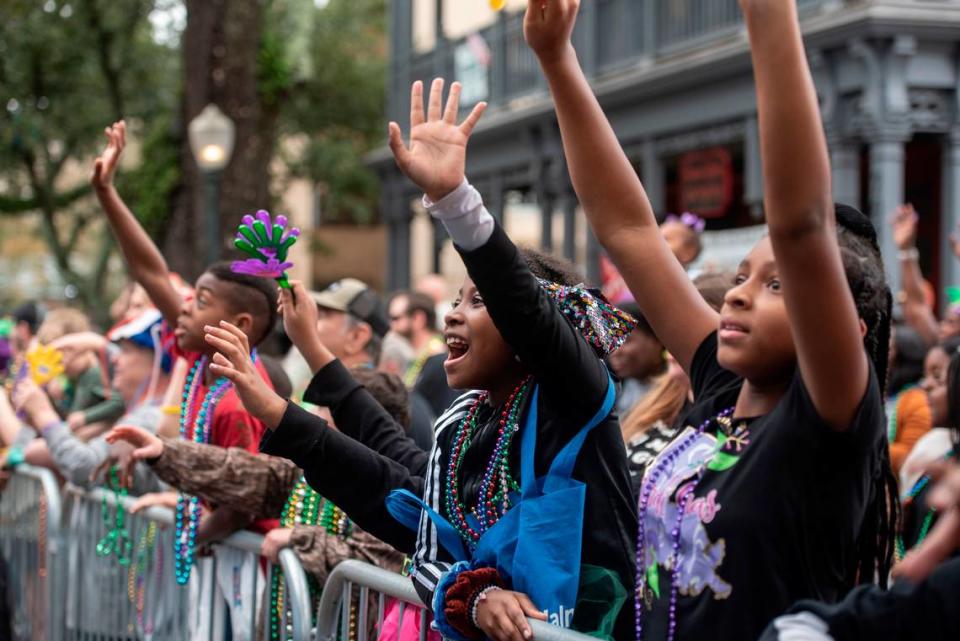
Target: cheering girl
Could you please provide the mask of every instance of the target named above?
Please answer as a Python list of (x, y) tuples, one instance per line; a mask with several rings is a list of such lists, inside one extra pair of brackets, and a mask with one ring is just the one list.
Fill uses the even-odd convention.
[[(418, 522), (413, 580), (423, 600), (432, 606), (444, 637), (459, 639), (486, 638), (519, 641), (532, 635), (525, 615), (618, 637), (630, 634), (631, 616), (627, 608), (618, 613), (626, 587), (632, 584), (635, 513), (618, 422), (611, 410), (614, 393), (602, 358), (620, 344), (633, 325), (630, 319), (578, 284), (580, 280), (555, 259), (517, 249), (482, 204), (479, 194), (464, 179), (466, 142), (484, 107), (478, 106), (461, 126), (456, 124), (461, 86), (453, 84), (445, 111), (442, 107), (443, 80), (433, 82), (425, 115), (422, 83), (413, 84), (411, 146), (404, 147), (397, 124), (391, 124), (391, 145), (403, 171), (425, 192), (427, 208), (445, 224), (470, 273), (446, 319), (445, 337), (450, 352), (445, 368), (451, 388), (476, 390), (461, 396), (436, 423), (436, 441), (421, 483), (404, 477), (414, 470), (394, 463), (400, 455), (394, 441), (392, 461), (360, 456), (333, 442), (322, 422), (278, 400), (259, 400), (257, 380), (249, 375), (239, 333), (212, 329), (208, 339), (226, 356), (215, 358), (215, 371), (235, 381), (247, 407), (276, 429), (264, 444), (265, 451), (289, 457), (302, 466), (311, 485), (326, 496), (339, 485), (348, 485), (352, 495), (334, 499), (352, 518), (378, 536), (381, 528), (358, 501), (382, 505), (383, 487), (421, 487), (426, 515)], [(390, 428), (373, 412), (344, 415), (336, 399), (328, 399), (339, 429), (381, 449)], [(290, 335), (317, 373), (314, 382), (337, 373), (338, 365), (317, 346), (315, 332), (294, 330)], [(531, 537), (525, 520), (569, 489), (580, 498), (562, 498), (544, 518), (580, 516), (576, 529), (545, 528)], [(483, 557), (483, 549), (504, 550), (502, 535), (514, 521), (523, 521), (514, 532), (512, 559)], [(548, 603), (534, 592), (571, 583), (572, 599)], [(293, 296), (284, 291), (283, 311), (288, 330), (301, 299), (310, 300), (296, 288)], [(572, 561), (572, 571), (553, 581), (546, 573)], [(398, 540), (392, 532), (382, 531), (387, 540)]]
[(637, 544), (636, 631), (637, 639), (755, 639), (769, 621), (801, 597), (834, 601), (857, 582), (886, 581), (892, 556), (896, 494), (884, 440), (883, 393), (889, 336), (890, 302), (874, 231), (863, 214), (831, 202), (830, 165), (815, 92), (802, 43), (795, 0), (742, 0), (755, 71), (768, 235), (744, 258), (719, 315), (703, 302), (664, 242), (645, 192), (581, 71), (570, 39), (578, 9), (578, 0), (550, 0), (544, 9), (531, 0), (525, 22), (525, 37), (539, 59), (554, 98), (571, 177), (595, 233), (613, 259), (655, 332), (690, 375), (696, 401), (679, 436), (647, 469), (639, 499), (640, 520)]

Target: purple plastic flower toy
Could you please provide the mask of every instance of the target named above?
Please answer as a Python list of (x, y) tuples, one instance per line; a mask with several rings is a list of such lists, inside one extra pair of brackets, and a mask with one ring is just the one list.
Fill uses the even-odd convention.
[(288, 218), (279, 214), (274, 220), (266, 210), (258, 210), (256, 217), (249, 215), (244, 216), (235, 240), (235, 247), (249, 255), (249, 259), (234, 262), (230, 268), (236, 273), (276, 279), (282, 288), (290, 288), (285, 271), (293, 267), (293, 263), (286, 260), (289, 250), (298, 239), (301, 231), (297, 228), (286, 229)]
[(706, 221), (695, 214), (689, 212), (685, 212), (679, 216), (670, 213), (666, 218), (665, 222), (679, 222), (692, 230), (698, 234), (704, 233)]

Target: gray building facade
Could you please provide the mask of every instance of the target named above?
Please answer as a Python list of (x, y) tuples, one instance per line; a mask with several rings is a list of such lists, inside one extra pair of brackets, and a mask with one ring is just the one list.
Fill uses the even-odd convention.
[[(835, 198), (870, 213), (880, 231), (892, 287), (897, 290), (896, 252), (887, 220), (894, 206), (912, 201), (921, 213), (920, 240), (924, 272), (937, 288), (960, 281), (960, 265), (946, 242), (960, 220), (960, 0), (799, 0), (805, 40), (818, 91), (833, 164)], [(714, 209), (707, 229), (729, 229), (762, 223), (762, 188), (755, 101), (748, 46), (736, 0), (583, 0), (574, 43), (595, 92), (641, 177), (657, 213), (679, 211), (702, 195)], [(412, 47), (412, 0), (393, 0), (389, 5), (391, 28), (388, 116), (407, 127), (410, 83), (439, 76), (465, 82), (465, 109), (482, 99), (491, 105), (471, 140), (467, 173), (495, 217), (503, 214), (505, 193), (519, 191), (543, 211), (542, 244), (573, 259), (576, 253), (577, 200), (569, 181), (552, 103), (536, 60), (523, 41), (522, 14), (500, 14), (496, 23), (467, 38), (447, 39), (440, 28), (435, 49), (417, 54)], [(382, 180), (382, 215), (389, 229), (388, 283), (395, 288), (409, 285), (411, 204), (419, 194), (397, 170), (385, 147), (370, 156)], [(590, 235), (587, 240), (587, 273), (597, 281), (599, 248)], [(555, 219), (563, 222), (562, 243), (553, 247)], [(437, 230), (432, 254), (437, 265), (443, 232)], [(437, 26), (443, 25), (442, 2), (437, 3)]]

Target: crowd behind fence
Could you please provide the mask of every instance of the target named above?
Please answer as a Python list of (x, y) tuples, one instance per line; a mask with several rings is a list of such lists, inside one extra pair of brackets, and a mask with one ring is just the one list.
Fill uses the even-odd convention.
[[(227, 639), (246, 641), (276, 638), (299, 641), (435, 641), (441, 637), (430, 630), (430, 619), (408, 578), (358, 561), (345, 561), (334, 568), (323, 587), (316, 612), (312, 610), (308, 578), (294, 552), (286, 548), (278, 555), (283, 574), (283, 601), (273, 614), (268, 600), (270, 577), (275, 568), (259, 554), (263, 537), (247, 531), (237, 532), (213, 546), (213, 553), (198, 559), (191, 582), (183, 588), (175, 582), (173, 552), (173, 513), (157, 506), (131, 515), (132, 498), (103, 488), (84, 490), (68, 484), (61, 488), (51, 471), (23, 465), (15, 470), (0, 497), (0, 575), (4, 580), (12, 637), (24, 641), (95, 640), (99, 641), (156, 640), (220, 641)], [(531, 620), (535, 641), (585, 641), (591, 637)], [(271, 621), (279, 625), (279, 635), (271, 635)]]

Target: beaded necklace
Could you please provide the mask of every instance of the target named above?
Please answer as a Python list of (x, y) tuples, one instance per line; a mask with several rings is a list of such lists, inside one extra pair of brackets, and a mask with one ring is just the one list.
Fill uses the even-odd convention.
[(915, 385), (909, 385), (896, 394), (891, 404), (892, 409), (888, 417), (888, 443), (894, 443), (897, 435), (897, 419), (899, 403), (903, 394), (915, 388)]
[[(643, 621), (644, 611), (643, 600), (647, 582), (646, 551), (647, 546), (645, 522), (651, 496), (657, 482), (666, 471), (671, 469), (684, 452), (696, 443), (714, 421), (720, 426), (726, 425), (735, 410), (731, 407), (706, 420), (692, 433), (685, 438), (653, 467), (645, 475), (638, 506), (639, 518), (636, 553), (637, 565), (635, 597), (635, 621), (636, 637), (639, 641), (643, 640)], [(689, 501), (693, 499), (695, 489), (702, 478), (712, 457), (708, 457), (699, 466), (687, 490), (680, 499), (677, 509), (677, 517), (673, 528), (670, 532), (673, 538), (671, 555), (666, 566), (671, 570), (671, 589), (669, 605), (668, 632), (667, 641), (674, 641), (676, 630), (676, 608), (678, 593), (677, 577), (682, 539), (682, 522)]]
[(532, 378), (527, 377), (513, 390), (500, 415), (497, 440), (484, 472), (478, 492), (476, 505), (468, 511), (476, 518), (476, 528), (468, 520), (467, 507), (461, 499), (458, 479), (463, 460), (477, 430), (478, 410), (490, 395), (486, 392), (481, 393), (460, 422), (454, 434), (446, 474), (446, 511), (460, 537), (471, 546), (475, 545), (485, 531), (494, 525), (510, 507), (509, 493), (520, 489), (510, 472), (509, 459), (510, 446), (515, 435), (519, 430), (519, 414), (532, 382)]
[[(920, 478), (906, 494), (903, 498), (902, 507), (904, 511), (913, 504), (917, 496), (929, 485), (931, 478), (930, 474), (925, 474)], [(921, 524), (917, 539), (912, 548), (918, 547), (926, 538), (932, 525), (937, 513), (936, 509), (931, 507), (928, 510)], [(903, 538), (902, 533), (897, 535), (895, 545), (895, 553), (897, 562), (901, 561), (906, 555), (907, 549)], [(942, 457), (946, 460), (955, 456), (956, 449), (954, 448)]]
[[(191, 414), (203, 380), (208, 358), (204, 355), (194, 363), (185, 381), (180, 417), (180, 432), (181, 438), (203, 444), (208, 443), (216, 406), (232, 386), (229, 380), (223, 377), (217, 379), (205, 395), (196, 416), (191, 421)], [(178, 584), (185, 585), (189, 579), (194, 559), (195, 540), (201, 510), (199, 500), (196, 496), (188, 497), (180, 493), (177, 504), (175, 523), (174, 553), (175, 561), (175, 577)], [(255, 353), (251, 357), (257, 359)]]
[[(349, 535), (349, 522), (344, 514), (330, 502), (325, 500), (307, 484), (305, 478), (301, 476), (287, 500), (280, 521), (280, 528), (290, 528), (296, 525), (322, 525), (329, 533), (343, 537)], [(292, 634), (292, 612), (286, 607), (285, 586), (282, 568), (276, 564), (272, 569), (271, 575), (270, 640), (275, 641), (289, 639)], [(316, 613), (319, 597), (319, 586), (312, 577), (308, 577), (308, 585), (313, 605), (312, 611)], [(284, 619), (287, 622), (282, 632), (281, 626)]]
[(145, 592), (150, 560), (155, 550), (160, 559), (156, 563), (157, 586), (162, 585), (162, 546), (155, 548), (157, 533), (157, 524), (151, 521), (141, 535), (136, 548), (136, 561), (130, 565), (128, 573), (128, 581), (127, 590), (129, 602), (135, 606), (138, 626), (148, 635), (152, 633), (153, 629), (152, 622), (145, 624), (144, 618), (145, 600)]
[(96, 544), (96, 555), (102, 557), (116, 555), (118, 564), (126, 567), (130, 562), (132, 544), (129, 533), (125, 525), (125, 512), (121, 499), (126, 497), (128, 493), (126, 488), (120, 483), (116, 465), (110, 467), (108, 482), (108, 488), (112, 489), (115, 499), (115, 516), (112, 523), (109, 513), (109, 508), (106, 493), (103, 497), (101, 515), (107, 534)]

